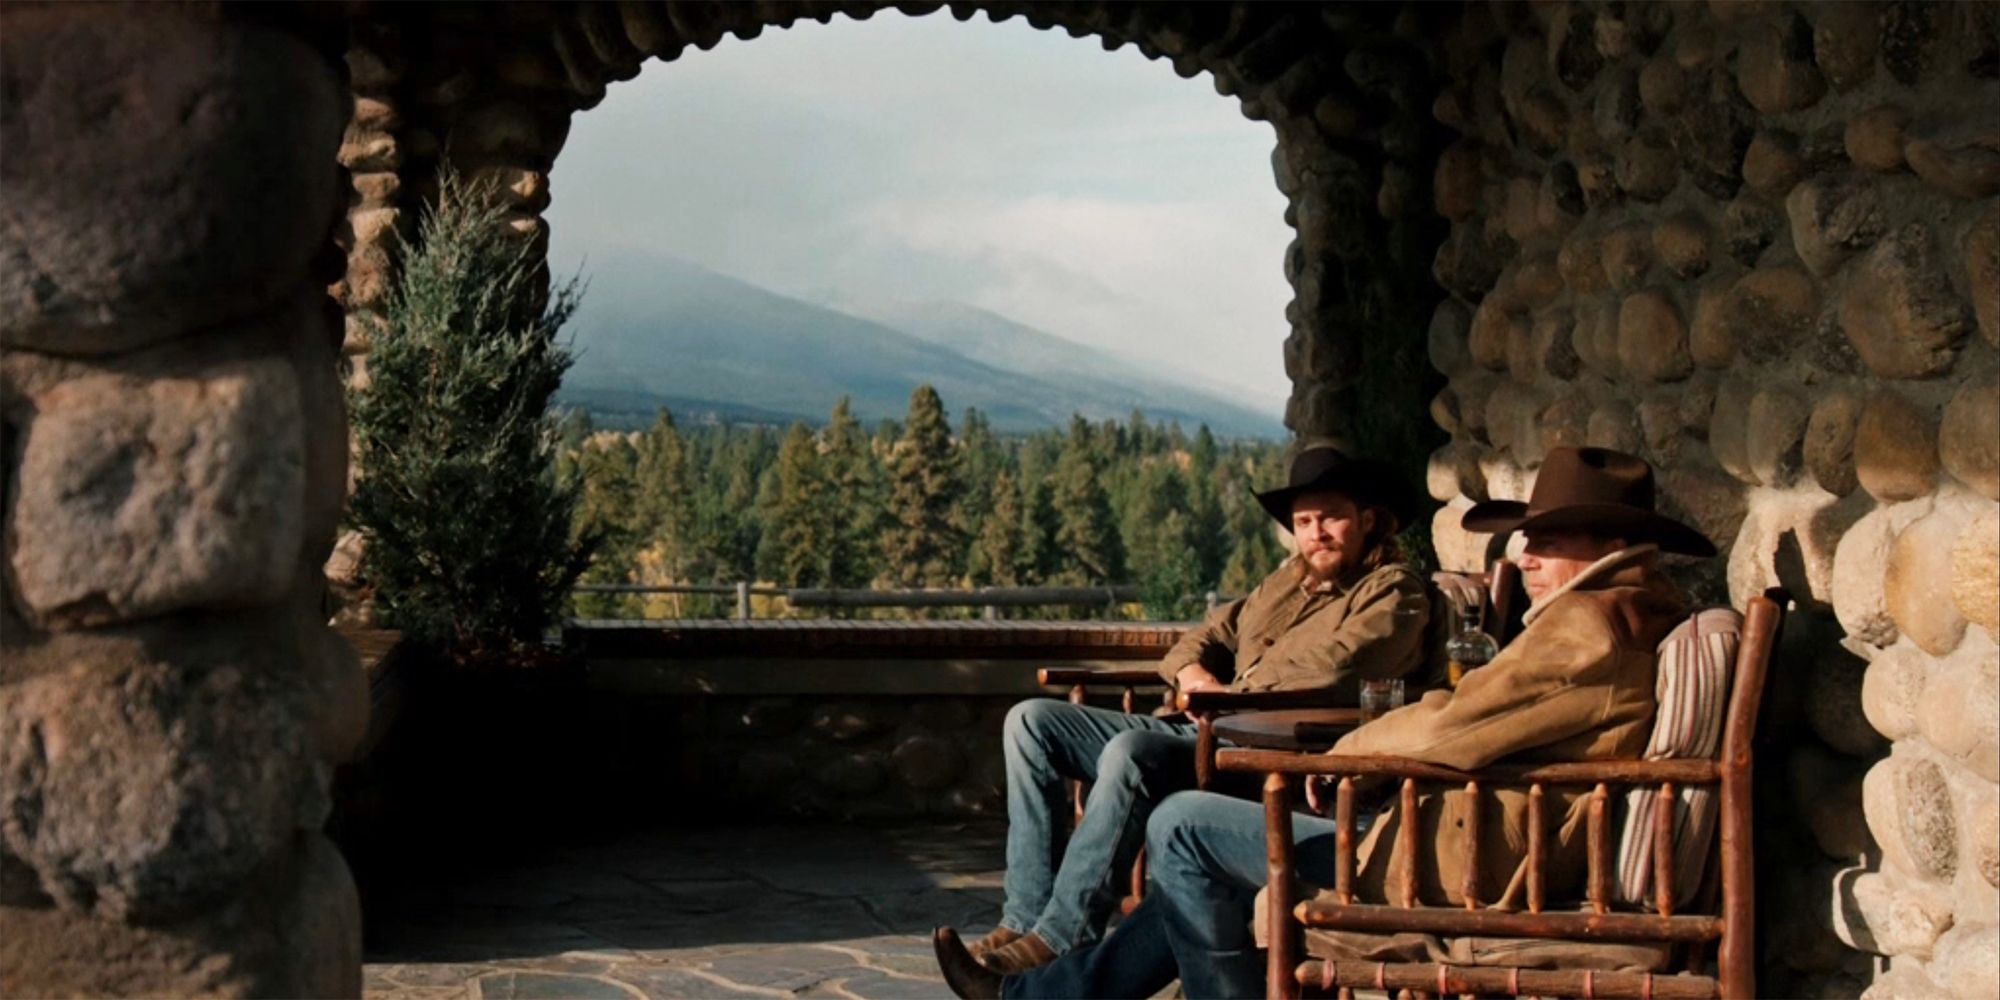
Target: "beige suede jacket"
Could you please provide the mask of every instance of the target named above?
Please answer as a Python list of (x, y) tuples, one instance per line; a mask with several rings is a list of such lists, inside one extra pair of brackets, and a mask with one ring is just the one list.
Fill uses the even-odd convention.
[(1161, 662), (1160, 673), (1171, 685), (1182, 667), (1200, 663), (1235, 692), (1332, 688), (1357, 696), (1360, 678), (1380, 679), (1402, 677), (1420, 667), (1430, 607), (1422, 579), (1409, 567), (1392, 563), (1372, 570), (1344, 589), (1330, 583), (1311, 588), (1302, 562), (1296, 557), (1285, 562), (1245, 597), (1215, 609), (1201, 626), (1187, 633)]
[[(1347, 735), (1332, 753), (1391, 755), (1470, 770), (1501, 760), (1577, 761), (1640, 757), (1650, 736), (1655, 706), (1656, 646), (1686, 613), (1678, 590), (1659, 572), (1655, 546), (1642, 544), (1608, 556), (1528, 610), (1524, 630), (1491, 663), (1468, 673), (1456, 690), (1438, 690)], [(1480, 876), (1483, 898), (1505, 908), (1519, 905), (1525, 877), (1526, 793), (1519, 789), (1497, 789), (1483, 798)], [(1464, 792), (1423, 795), (1420, 807), (1420, 893), (1427, 901), (1458, 903), (1463, 870)], [(1581, 827), (1587, 801), (1580, 793), (1551, 789), (1552, 806), (1563, 818), (1549, 856), (1551, 898), (1579, 886), (1584, 857)], [(1381, 816), (1362, 845), (1356, 888), (1376, 898), (1411, 859), (1392, 856), (1393, 830), (1403, 819), (1392, 810)]]

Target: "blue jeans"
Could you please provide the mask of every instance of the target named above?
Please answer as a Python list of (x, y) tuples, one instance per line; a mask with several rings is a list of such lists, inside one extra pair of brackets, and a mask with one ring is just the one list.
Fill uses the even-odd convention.
[[(1206, 792), (1190, 791), (1171, 796), (1154, 811), (1148, 824), (1146, 842), (1153, 887), (1146, 900), (1160, 902), (1170, 948), (1188, 1000), (1264, 996), (1265, 961), (1255, 942), (1251, 924), (1255, 893), (1266, 883), (1267, 861), (1262, 804)], [(1336, 853), (1336, 826), (1331, 820), (1295, 813), (1292, 817), (1297, 878), (1318, 885), (1333, 885)]]
[[(1152, 806), (1174, 792), (1194, 787), (1195, 727), (1191, 724), (1087, 707), (1048, 699), (1033, 699), (1016, 705), (1005, 720), (1004, 741), (1009, 817), (1004, 904), (1001, 925), (1023, 933), (1033, 932), (1059, 954), (1098, 938), (1140, 846)], [(1070, 813), (1065, 779), (1093, 781), (1082, 821), (1061, 851), (1057, 824)]]
[(1146, 1000), (1163, 990), (1178, 974), (1167, 936), (1164, 910), (1155, 896), (1149, 895), (1103, 941), (1077, 947), (1046, 966), (1003, 979), (1000, 995), (1007, 1000), (1094, 998), (1101, 1000)]

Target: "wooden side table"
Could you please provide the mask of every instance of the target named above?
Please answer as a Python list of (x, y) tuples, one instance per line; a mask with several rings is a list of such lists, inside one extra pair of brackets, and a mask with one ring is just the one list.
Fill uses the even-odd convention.
[(1221, 740), (1238, 747), (1306, 752), (1326, 752), (1341, 737), (1360, 725), (1360, 711), (1352, 708), (1324, 708), (1320, 709), (1294, 709), (1238, 713), (1222, 716), (1213, 722), (1214, 731)]

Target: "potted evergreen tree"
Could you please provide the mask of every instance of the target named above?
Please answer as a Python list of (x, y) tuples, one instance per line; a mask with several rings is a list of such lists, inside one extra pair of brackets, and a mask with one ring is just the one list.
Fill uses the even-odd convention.
[[(414, 745), (446, 782), (467, 793), (504, 781), (517, 789), (567, 754), (546, 752), (581, 727), (581, 669), (546, 641), (571, 587), (588, 563), (598, 539), (573, 531), (581, 483), (557, 470), (561, 428), (551, 400), (572, 360), (558, 334), (579, 305), (581, 290), (574, 278), (544, 294), (539, 260), (528, 241), (505, 226), (506, 210), (491, 186), (469, 182), (448, 169), (440, 175), (436, 201), (426, 208), (371, 332), (368, 385), (349, 394), (359, 474), (348, 515), (365, 540), (360, 573), (373, 595), (376, 621), (424, 647), (431, 667), (403, 724), (422, 728)], [(537, 732), (534, 749), (492, 734)]]

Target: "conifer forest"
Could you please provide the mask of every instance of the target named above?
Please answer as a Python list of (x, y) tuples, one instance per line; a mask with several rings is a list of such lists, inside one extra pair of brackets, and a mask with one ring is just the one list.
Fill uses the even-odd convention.
[[(1217, 439), (1205, 425), (1192, 432), (1133, 413), (1125, 422), (1072, 419), (1068, 427), (1015, 436), (997, 435), (980, 412), (969, 408), (953, 423), (939, 394), (924, 385), (913, 393), (906, 418), (864, 427), (843, 398), (821, 427), (714, 424), (683, 426), (666, 409), (642, 432), (597, 431), (580, 410), (565, 417), (560, 471), (582, 484), (574, 530), (599, 542), (580, 584), (756, 584), (784, 588), (929, 588), (1136, 584), (1143, 600), (1116, 613), (1155, 621), (1200, 618), (1208, 592), (1242, 595), (1285, 557), (1282, 542), (1252, 492), (1283, 481), (1281, 442)], [(580, 618), (703, 618), (730, 616), (733, 598), (707, 595), (577, 593), (569, 612)], [(1010, 609), (1009, 617), (1104, 617), (1106, 608)], [(884, 617), (969, 616), (973, 611), (874, 609), (833, 613)], [(782, 598), (758, 598), (756, 617), (791, 617), (817, 613), (787, 607)]]

